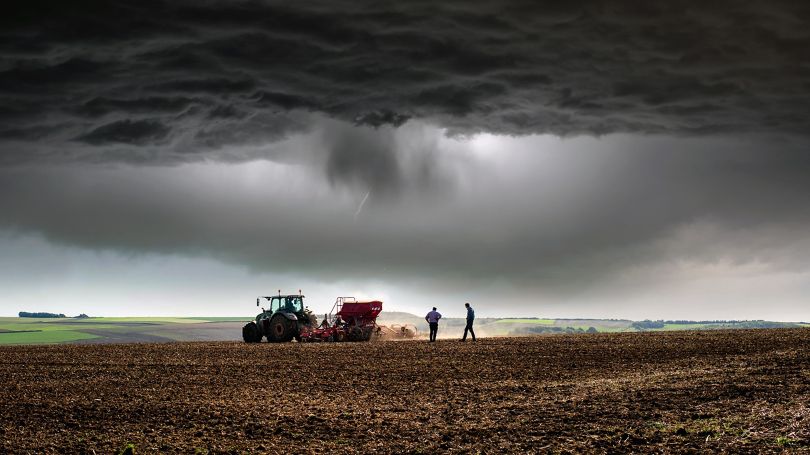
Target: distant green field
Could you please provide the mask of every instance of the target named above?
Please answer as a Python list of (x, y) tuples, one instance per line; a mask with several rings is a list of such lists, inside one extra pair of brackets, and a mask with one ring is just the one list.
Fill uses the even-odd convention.
[(501, 324), (533, 324), (552, 325), (556, 324), (554, 319), (500, 319), (495, 322)]
[(688, 330), (737, 329), (792, 327), (810, 327), (810, 324), (804, 323), (761, 321), (704, 322), (670, 323), (664, 323), (663, 327), (639, 328), (633, 326), (633, 321), (611, 319), (605, 320), (591, 319), (508, 318), (491, 321), (488, 326), (484, 319), (482, 322), (484, 327), (490, 327), (490, 335), (508, 335), (542, 333), (560, 333), (560, 329), (567, 332), (569, 329), (587, 331), (591, 326), (599, 332), (671, 331)]
[(196, 321), (205, 322), (232, 322), (249, 321), (253, 320), (256, 316), (247, 316), (243, 317), (195, 317), (183, 318), (188, 319)]
[(167, 323), (190, 324), (202, 323), (216, 320), (216, 318), (195, 318), (173, 317), (93, 317), (89, 318), (77, 319), (72, 318), (58, 319), (42, 319), (42, 321), (50, 321), (56, 323), (69, 321), (72, 323), (97, 323), (101, 322), (118, 323)]
[(6, 323), (0, 322), (0, 330), (19, 331), (49, 331), (72, 330), (82, 330), (84, 327), (98, 329), (107, 329), (120, 327), (114, 324), (110, 323), (87, 324), (71, 323), (43, 322), (29, 323)]
[(693, 324), (664, 324), (664, 328), (652, 329), (650, 330), (657, 331), (662, 331), (685, 330), (697, 330), (701, 329), (712, 328), (713, 324), (699, 323)]
[(98, 336), (73, 330), (47, 330), (39, 332), (0, 332), (0, 344), (38, 344), (59, 343), (98, 338)]
[[(0, 344), (29, 344), (58, 343), (88, 339), (97, 338), (97, 335), (82, 332), (69, 324), (60, 325), (47, 323), (55, 319), (24, 318), (0, 318)], [(56, 319), (58, 321), (63, 321), (67, 319)]]
[(633, 331), (628, 325), (623, 325), (614, 321), (590, 320), (575, 320), (538, 318), (528, 319), (510, 318), (512, 319), (500, 319), (494, 322), (494, 324), (507, 325), (519, 325), (523, 324), (532, 326), (568, 328), (587, 330), (592, 326), (600, 332), (618, 332)]
[(87, 332), (98, 330), (121, 334), (145, 330), (151, 327), (159, 327), (172, 324), (199, 324), (215, 320), (215, 318), (201, 318), (197, 319), (170, 317), (103, 317), (78, 319), (74, 318), (32, 318), (0, 317), (0, 344), (33, 344), (60, 343), (99, 338), (99, 335)]

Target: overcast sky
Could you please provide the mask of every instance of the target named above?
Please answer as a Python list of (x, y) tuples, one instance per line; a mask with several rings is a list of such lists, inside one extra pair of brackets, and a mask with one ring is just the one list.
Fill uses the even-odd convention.
[(0, 17), (0, 315), (42, 311), (104, 315), (251, 315), (256, 295), (303, 290), (315, 311), (327, 311), (338, 294), (383, 299), (387, 309), (422, 313), (435, 304), (446, 316), (461, 316), (465, 300), (482, 316), (609, 317), (617, 318), (810, 320), (810, 6), (804, 2), (557, 2), (541, 6), (536, 2), (375, 2), (108, 1), (24, 6)]

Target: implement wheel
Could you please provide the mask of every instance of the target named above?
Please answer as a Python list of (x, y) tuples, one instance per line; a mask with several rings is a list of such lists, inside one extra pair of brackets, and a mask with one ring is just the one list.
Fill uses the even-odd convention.
[(364, 341), (364, 333), (361, 327), (353, 327), (350, 331), (348, 338), (351, 341)]

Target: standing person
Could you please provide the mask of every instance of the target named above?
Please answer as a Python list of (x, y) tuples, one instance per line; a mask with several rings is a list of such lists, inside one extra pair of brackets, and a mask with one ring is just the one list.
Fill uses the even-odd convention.
[(426, 322), (428, 322), (430, 329), (430, 342), (435, 342), (437, 334), (438, 327), (438, 323), (439, 319), (443, 316), (437, 311), (436, 307), (433, 307), (432, 311), (427, 314), (425, 318)]
[(463, 337), (461, 341), (466, 341), (468, 330), (472, 337), (472, 341), (476, 340), (475, 334), (473, 329), (473, 325), (475, 317), (475, 314), (473, 309), (469, 303), (464, 303), (467, 311), (466, 321), (466, 325), (464, 331)]

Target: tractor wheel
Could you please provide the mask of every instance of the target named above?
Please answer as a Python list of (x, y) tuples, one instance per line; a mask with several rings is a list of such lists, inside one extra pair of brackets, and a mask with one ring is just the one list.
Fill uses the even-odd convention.
[(268, 341), (275, 342), (287, 342), (291, 341), (294, 335), (293, 330), (293, 324), (285, 316), (278, 314), (271, 319), (269, 325)]
[(340, 342), (342, 342), (346, 340), (346, 337), (345, 332), (341, 331), (339, 331), (335, 333), (335, 341)]
[(259, 329), (255, 322), (250, 322), (243, 327), (243, 340), (248, 343), (255, 343), (260, 342), (261, 338), (261, 334), (259, 333)]

